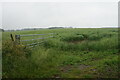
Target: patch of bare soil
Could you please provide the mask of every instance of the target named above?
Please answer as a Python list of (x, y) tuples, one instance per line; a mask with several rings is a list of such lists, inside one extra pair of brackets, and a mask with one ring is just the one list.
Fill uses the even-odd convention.
[[(74, 67), (70, 65), (66, 65), (68, 66), (60, 67), (60, 71), (66, 73), (64, 72), (68, 72)], [(60, 78), (62, 77), (58, 74), (56, 74), (51, 77), (53, 78)]]
[(76, 68), (76, 70), (80, 71), (82, 73), (78, 75), (80, 76), (78, 77), (82, 77), (87, 74), (90, 74), (96, 77), (99, 76), (99, 73), (98, 73), (96, 68), (93, 68), (93, 66), (89, 65), (82, 64), (77, 66), (69, 65), (65, 66), (60, 68), (61, 72), (65, 73), (69, 73), (67, 72), (71, 71)]
[(92, 67), (90, 65), (86, 65), (82, 64), (78, 66), (78, 69), (82, 70), (87, 68)]
[(76, 68), (80, 70), (81, 70), (91, 67), (90, 65), (85, 65), (81, 64), (83, 65), (78, 65), (77, 67), (71, 66), (73, 65), (68, 65), (60, 68), (61, 71), (63, 72), (67, 72), (71, 70), (73, 69), (71, 68)]
[(60, 70), (60, 71), (65, 72), (71, 71), (70, 70), (74, 67), (70, 65), (66, 65), (68, 66), (61, 67)]
[(53, 75), (52, 78), (62, 78), (57, 74), (55, 75)]

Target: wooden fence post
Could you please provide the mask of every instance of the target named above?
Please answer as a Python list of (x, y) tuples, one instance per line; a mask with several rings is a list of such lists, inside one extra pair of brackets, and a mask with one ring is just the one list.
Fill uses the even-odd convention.
[(10, 33), (11, 40), (14, 41), (13, 35), (11, 34)]
[(15, 40), (16, 44), (20, 44), (20, 35), (15, 35)]

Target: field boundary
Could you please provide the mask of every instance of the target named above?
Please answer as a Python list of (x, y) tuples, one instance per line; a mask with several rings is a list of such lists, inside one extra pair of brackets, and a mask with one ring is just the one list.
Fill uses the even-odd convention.
[[(46, 34), (33, 34), (19, 35), (15, 34), (15, 39), (11, 33), (10, 35), (11, 39), (14, 43), (15, 41), (15, 44), (20, 45), (22, 41), (23, 42), (31, 41), (40, 40), (40, 39), (44, 41), (39, 41), (41, 42), (38, 41), (35, 43), (26, 44), (25, 46), (37, 46), (35, 45), (44, 43), (45, 39), (50, 38), (56, 37), (55, 36), (56, 33), (48, 33)], [(41, 35), (49, 35), (46, 37), (42, 37), (36, 38), (25, 40), (21, 40), (21, 37), (26, 37), (30, 36), (28, 37), (33, 36), (40, 36)], [(23, 44), (22, 43), (22, 45), (23, 45)]]

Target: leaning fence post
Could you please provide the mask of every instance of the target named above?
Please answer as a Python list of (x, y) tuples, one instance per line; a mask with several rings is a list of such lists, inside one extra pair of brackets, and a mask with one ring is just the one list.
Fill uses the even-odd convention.
[(15, 35), (15, 40), (16, 44), (20, 44), (20, 35)]
[(10, 33), (11, 40), (14, 41), (13, 35), (11, 34)]

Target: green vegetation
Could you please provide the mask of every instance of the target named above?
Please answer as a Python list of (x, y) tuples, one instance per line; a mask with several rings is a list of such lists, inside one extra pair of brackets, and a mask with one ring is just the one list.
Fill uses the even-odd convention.
[[(116, 28), (96, 28), (84, 29), (78, 28), (80, 29), (75, 29), (69, 28), (71, 29), (51, 29), (22, 31), (7, 32), (3, 32), (2, 40), (3, 68), (3, 75), (2, 73), (3, 78), (118, 78), (119, 71), (118, 66), (118, 48), (119, 50), (118, 43), (118, 29)], [(11, 41), (10, 36), (11, 32), (13, 35), (17, 34), (21, 34), (19, 35), (26, 34), (41, 34), (52, 33), (56, 33), (53, 38), (45, 39), (45, 41), (43, 44), (33, 47), (28, 47), (22, 46), (28, 43), (37, 42), (42, 40), (23, 42), (22, 41), (21, 45), (16, 45)], [(21, 40), (37, 38), (42, 37), (47, 37), (43, 35), (41, 36), (21, 37)]]

